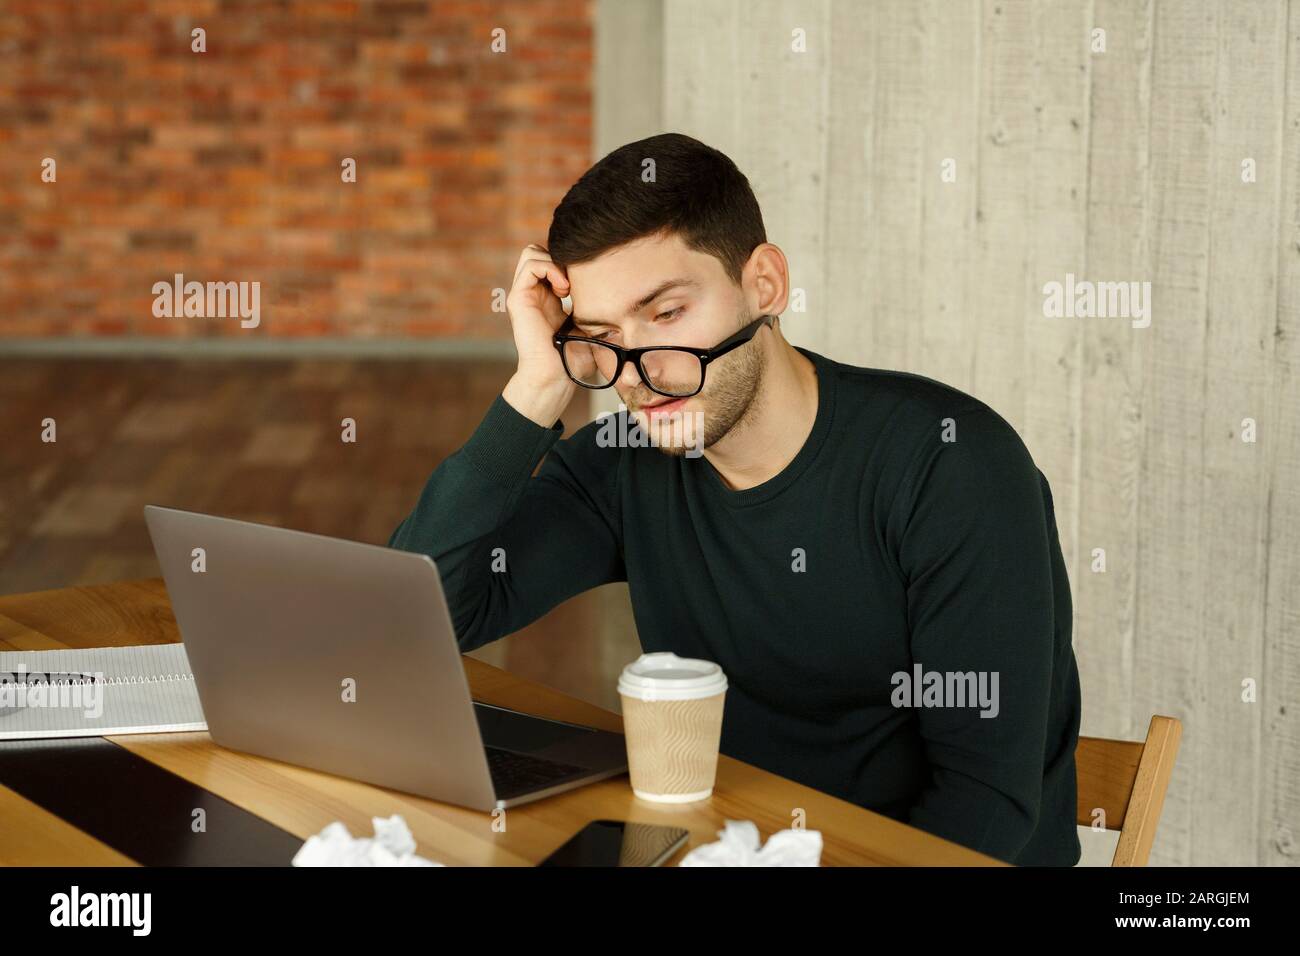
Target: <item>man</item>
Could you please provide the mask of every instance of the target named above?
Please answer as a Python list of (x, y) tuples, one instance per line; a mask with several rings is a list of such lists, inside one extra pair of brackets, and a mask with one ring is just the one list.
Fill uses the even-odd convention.
[[(590, 168), (556, 207), (546, 249), (530, 245), (520, 257), (507, 303), (519, 366), (467, 443), (438, 467), (389, 546), (430, 554), (440, 570), (463, 651), (513, 633), (574, 594), (608, 582), (628, 581), (642, 649), (716, 661), (729, 678), (721, 752), (1013, 863), (1072, 865), (1078, 860), (1075, 759), (1081, 696), (1071, 641), (1071, 601), (1048, 484), (1011, 425), (974, 397), (919, 375), (849, 366), (785, 342), (778, 319), (791, 293), (786, 258), (766, 237), (760, 211), (746, 179), (726, 156), (686, 136), (667, 133), (621, 147)], [(632, 418), (616, 430), (598, 419), (561, 442), (559, 417), (578, 387), (614, 386)], [(610, 435), (640, 435), (653, 441), (611, 447)]]

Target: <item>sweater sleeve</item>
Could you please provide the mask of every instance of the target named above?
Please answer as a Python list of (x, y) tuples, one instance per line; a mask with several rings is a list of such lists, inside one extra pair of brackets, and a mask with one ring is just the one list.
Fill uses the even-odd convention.
[[(573, 595), (605, 583), (626, 579), (618, 524), (612, 505), (618, 450), (596, 447), (594, 426), (585, 427), (569, 439), (561, 440), (562, 422), (546, 428), (528, 419), (498, 395), (467, 443), (437, 466), (427, 481), (415, 507), (390, 536), (388, 547), (429, 554), (438, 568), (461, 650), (467, 652), (518, 630)], [(536, 478), (531, 473), (545, 454)]]
[(1013, 861), (1035, 830), (1040, 812), (1054, 647), (1054, 602), (1051, 541), (1040, 474), (1015, 429), (985, 405), (956, 415), (956, 442), (940, 442), (939, 421), (914, 461), (898, 560), (905, 577), (913, 667), (945, 676), (968, 673), (985, 680), (993, 706), (968, 701), (964, 707), (945, 697), (944, 706), (920, 706), (915, 712), (931, 772), (930, 783), (908, 814), (909, 824), (1006, 861)]

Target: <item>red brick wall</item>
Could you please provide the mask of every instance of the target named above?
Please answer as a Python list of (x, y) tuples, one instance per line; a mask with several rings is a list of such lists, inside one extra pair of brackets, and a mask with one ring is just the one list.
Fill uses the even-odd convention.
[[(492, 288), (508, 288), (517, 254), (528, 241), (544, 241), (552, 208), (590, 163), (593, 0), (239, 0), (4, 0), (0, 5), (0, 336), (509, 337), (506, 315), (492, 311)], [(179, 272), (189, 281), (260, 281), (261, 325), (249, 330), (233, 318), (155, 318), (153, 284)], [(191, 29), (205, 29), (207, 53), (191, 52)], [(357, 160), (357, 182), (340, 180), (344, 156)], [(40, 181), (45, 156), (57, 161), (57, 183)], [(492, 30), (505, 29), (506, 53), (491, 52)]]

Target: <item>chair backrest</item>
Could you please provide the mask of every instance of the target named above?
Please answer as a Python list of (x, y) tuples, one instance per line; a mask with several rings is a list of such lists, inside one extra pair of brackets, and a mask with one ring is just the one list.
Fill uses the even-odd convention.
[(1077, 796), (1077, 823), (1081, 826), (1094, 826), (1096, 810), (1103, 810), (1105, 829), (1121, 831), (1111, 866), (1143, 866), (1147, 864), (1181, 738), (1182, 724), (1177, 718), (1156, 715), (1152, 717), (1145, 741), (1139, 742), (1080, 736), (1076, 750)]

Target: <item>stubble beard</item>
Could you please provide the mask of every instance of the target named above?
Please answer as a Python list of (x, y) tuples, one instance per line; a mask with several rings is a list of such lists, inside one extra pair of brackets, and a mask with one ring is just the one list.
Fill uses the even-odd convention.
[[(762, 406), (762, 383), (766, 365), (766, 354), (757, 336), (711, 367), (712, 377), (706, 379), (708, 388), (701, 393), (704, 434), (702, 447), (693, 430), (681, 444), (671, 444), (666, 440), (657, 446), (660, 451), (673, 457), (681, 457), (696, 448), (708, 448), (729, 434), (741, 433)], [(671, 414), (661, 418), (656, 428), (661, 436), (672, 435), (673, 418)], [(684, 412), (682, 416), (691, 420), (693, 426), (698, 420), (695, 412)]]

